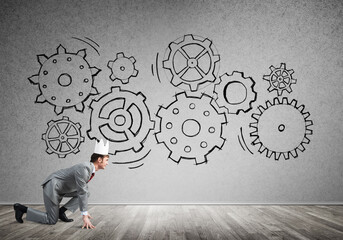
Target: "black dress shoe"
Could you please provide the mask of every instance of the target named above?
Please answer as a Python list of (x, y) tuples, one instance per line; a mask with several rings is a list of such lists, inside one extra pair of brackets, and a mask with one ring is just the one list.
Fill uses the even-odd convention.
[(59, 215), (59, 219), (64, 222), (71, 222), (74, 220), (72, 219), (67, 218), (66, 214), (63, 212), (62, 214), (60, 211)]
[(25, 210), (23, 209), (25, 209), (23, 205), (17, 203), (13, 205), (13, 207), (15, 211), (15, 217), (17, 222), (22, 223), (23, 223), (22, 217), (25, 212)]

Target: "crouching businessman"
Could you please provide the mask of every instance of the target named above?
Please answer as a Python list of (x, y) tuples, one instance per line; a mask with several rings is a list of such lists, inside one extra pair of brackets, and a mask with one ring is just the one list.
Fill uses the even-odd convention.
[[(42, 212), (25, 206), (18, 203), (14, 204), (15, 216), (16, 220), (20, 223), (23, 223), (22, 217), (25, 212), (27, 214), (26, 219), (30, 221), (46, 224), (55, 224), (59, 219), (65, 222), (70, 222), (74, 220), (67, 218), (65, 211), (68, 210), (75, 212), (79, 208), (82, 214), (83, 220), (83, 224), (82, 228), (92, 229), (95, 228), (92, 224), (90, 220), (91, 217), (87, 211), (89, 194), (88, 189), (88, 183), (93, 177), (96, 171), (103, 169), (108, 165), (109, 154), (108, 156), (109, 142), (105, 144), (101, 138), (100, 142), (96, 142), (94, 153), (92, 154), (90, 162), (81, 163), (68, 168), (59, 170), (53, 173), (42, 183), (43, 189), (44, 204), (47, 212)], [(60, 208), (60, 203), (64, 197), (72, 197), (64, 206)]]

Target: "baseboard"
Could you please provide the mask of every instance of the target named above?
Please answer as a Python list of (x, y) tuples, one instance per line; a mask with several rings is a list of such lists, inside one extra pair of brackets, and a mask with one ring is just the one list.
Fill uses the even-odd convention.
[[(343, 202), (305, 202), (307, 203), (301, 202), (287, 202), (279, 203), (281, 202), (269, 203), (262, 203), (258, 202), (252, 203), (240, 203), (236, 202), (232, 203), (227, 202), (213, 203), (214, 202), (206, 203), (194, 203), (172, 202), (168, 203), (140, 202), (134, 202), (126, 203), (122, 202), (118, 202), (116, 203), (89, 203), (89, 205), (343, 205)], [(39, 203), (25, 202), (21, 202), (21, 204), (30, 205), (44, 205), (44, 203), (43, 202)], [(0, 205), (12, 205), (15, 203), (13, 202), (0, 202)]]

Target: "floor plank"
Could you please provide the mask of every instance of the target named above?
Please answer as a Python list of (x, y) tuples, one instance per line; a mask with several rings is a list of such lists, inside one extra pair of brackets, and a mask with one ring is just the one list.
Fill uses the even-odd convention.
[[(81, 229), (82, 219), (79, 211), (72, 213), (67, 213), (68, 217), (75, 219), (70, 223), (64, 223), (60, 221), (55, 225), (43, 225), (27, 221), (24, 215), (24, 224), (20, 224), (15, 221), (13, 207), (8, 205), (0, 205), (0, 239), (4, 240), (31, 239), (29, 240), (44, 239), (71, 240), (80, 239), (90, 239), (94, 240), (107, 239), (137, 239), (141, 240), (150, 239), (175, 239), (179, 240), (196, 239), (254, 239), (297, 239), (306, 240), (310, 239), (333, 240), (343, 239), (343, 205), (332, 206), (328, 205), (219, 205), (90, 205), (89, 211), (93, 218), (92, 222), (97, 228), (92, 230)], [(30, 207), (43, 211), (44, 205), (38, 205)]]

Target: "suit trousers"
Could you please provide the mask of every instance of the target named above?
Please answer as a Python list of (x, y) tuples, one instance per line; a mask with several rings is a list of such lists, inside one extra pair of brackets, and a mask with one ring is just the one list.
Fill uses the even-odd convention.
[[(30, 208), (27, 209), (27, 213), (26, 220), (46, 224), (54, 224), (58, 221), (59, 215), (59, 203), (57, 204), (52, 201), (46, 192), (45, 189), (50, 188), (55, 186), (46, 186), (49, 184), (53, 184), (54, 181), (49, 181), (44, 185), (43, 190), (44, 205), (45, 205), (46, 212), (43, 212)], [(63, 197), (71, 197), (71, 199), (63, 206), (67, 209), (73, 212), (75, 212), (79, 206), (78, 201), (78, 196), (76, 191), (71, 193), (63, 194), (60, 199), (62, 200)]]

